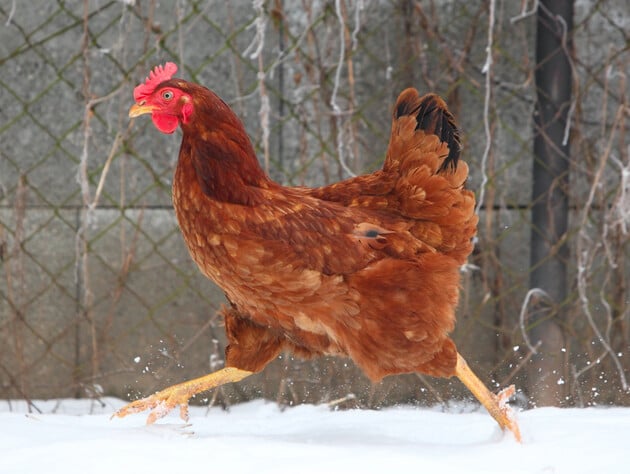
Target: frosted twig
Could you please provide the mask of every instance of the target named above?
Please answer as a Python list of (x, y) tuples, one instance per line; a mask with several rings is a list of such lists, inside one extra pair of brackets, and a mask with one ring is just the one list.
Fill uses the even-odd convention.
[[(261, 55), (264, 44), (264, 33), (266, 25), (266, 21), (264, 9), (265, 0), (253, 0), (253, 7), (257, 14), (256, 18), (251, 26), (255, 27), (256, 31), (255, 37), (247, 48), (243, 51), (243, 55), (245, 56), (249, 55), (250, 59), (256, 59)], [(253, 52), (250, 51), (255, 48)]]
[(365, 5), (363, 0), (357, 0), (355, 7), (355, 24), (354, 29), (351, 36), (352, 42), (351, 49), (353, 52), (356, 48), (357, 42), (357, 38), (360, 31), (361, 24), (360, 17), (360, 12), (364, 9)]
[(99, 372), (99, 350), (96, 325), (92, 315), (93, 295), (90, 284), (86, 232), (92, 213), (89, 207), (90, 200), (89, 183), (87, 168), (91, 130), (90, 121), (92, 114), (91, 110), (96, 101), (88, 98), (91, 96), (90, 88), (89, 39), (88, 25), (89, 17), (89, 0), (83, 0), (83, 31), (82, 44), (83, 66), (83, 82), (82, 91), (86, 100), (83, 123), (83, 146), (77, 174), (77, 180), (80, 185), (84, 208), (80, 214), (78, 226), (75, 237), (75, 277), (83, 296), (83, 314), (89, 324), (91, 343), (91, 365), (92, 377)]
[(532, 345), (527, 333), (525, 326), (525, 322), (527, 311), (528, 306), (530, 301), (532, 297), (536, 296), (550, 300), (551, 299), (547, 292), (546, 292), (540, 288), (531, 288), (527, 293), (524, 299), (521, 309), (519, 317), (519, 323), (521, 331), (524, 341), (531, 353), (538, 354), (537, 347), (541, 344), (539, 343), (535, 346)]
[[(266, 17), (264, 9), (264, 0), (253, 0), (253, 8), (257, 11), (257, 16), (253, 23), (256, 29), (256, 34), (254, 39), (242, 54), (246, 55), (249, 54), (251, 59), (258, 59), (258, 73), (257, 75), (259, 87), (258, 87), (261, 103), (259, 113), (261, 129), (262, 129), (262, 142), (264, 158), (265, 170), (269, 174), (270, 152), (269, 140), (270, 132), (269, 124), (270, 102), (267, 93), (265, 83), (266, 74), (265, 74), (263, 57), (262, 53), (264, 45), (264, 35), (266, 24)], [(249, 52), (255, 47), (253, 53)]]
[(9, 14), (5, 23), (5, 26), (9, 26), (15, 13), (16, 9), (16, 0), (12, 0), (11, 7)]
[(275, 68), (282, 64), (290, 58), (294, 51), (301, 47), (303, 41), (311, 31), (314, 25), (310, 23), (304, 30), (291, 47), (285, 50), (281, 51), (277, 59), (268, 66), (268, 71), (272, 74)]
[(569, 110), (567, 114), (567, 119), (563, 136), (562, 143), (563, 146), (566, 146), (568, 143), (571, 127), (571, 122), (573, 114), (575, 110), (576, 105), (576, 101), (572, 99)]
[(389, 30), (385, 29), (384, 41), (385, 45), (385, 64), (387, 64), (385, 72), (385, 79), (389, 82), (392, 78), (392, 74), (394, 69), (392, 65), (392, 56), (389, 41)]
[(610, 267), (614, 269), (618, 268), (619, 264), (616, 259), (608, 239), (609, 230), (617, 228), (621, 235), (627, 237), (629, 232), (630, 216), (630, 161), (625, 165), (615, 156), (612, 153), (609, 160), (620, 168), (620, 179), (618, 187), (618, 193), (604, 217), (604, 222), (602, 232), (602, 240)]
[(90, 200), (90, 196), (88, 175), (87, 171), (88, 153), (91, 131), (89, 124), (90, 107), (86, 106), (85, 110), (84, 119), (83, 145), (76, 177), (77, 182), (80, 186), (84, 204), (88, 204)]
[[(617, 157), (611, 155), (611, 161), (617, 165), (620, 169), (619, 195), (615, 200), (610, 211), (611, 215), (616, 217), (612, 224), (619, 226), (621, 233), (626, 237), (630, 232), (630, 161), (624, 165)], [(627, 150), (630, 152), (630, 145)]]
[(571, 371), (573, 378), (573, 391), (577, 394), (579, 402), (578, 406), (580, 407), (584, 407), (584, 401), (581, 388), (578, 382), (580, 377), (581, 373), (578, 373), (574, 364), (571, 364)]
[(265, 85), (265, 74), (263, 70), (263, 66), (262, 55), (260, 55), (258, 59), (259, 65), (259, 70), (258, 74), (260, 95), (261, 103), (259, 113), (261, 129), (262, 129), (262, 137), (265, 171), (269, 174), (270, 151), (269, 140), (270, 133), (269, 118), (271, 108), (269, 99)]
[[(578, 259), (577, 272), (577, 283), (578, 293), (584, 314), (599, 343), (603, 346), (605, 354), (610, 356), (617, 369), (622, 387), (627, 392), (630, 388), (627, 382), (624, 369), (617, 355), (610, 345), (607, 337), (604, 337), (595, 322), (590, 307), (587, 291), (588, 284), (586, 276), (588, 265), (589, 254), (595, 251), (592, 245), (589, 245), (590, 239), (587, 234), (589, 213), (594, 200), (596, 191), (600, 186), (606, 164), (611, 153), (616, 128), (612, 127), (605, 150), (602, 154), (598, 168), (595, 173), (588, 197), (583, 210), (579, 234), (578, 234), (576, 254)], [(590, 369), (590, 365), (575, 372), (577, 378), (586, 371)], [(620, 113), (623, 113), (623, 108), (618, 109), (616, 123), (619, 118)]]
[(522, 3), (522, 8), (520, 13), (518, 15), (511, 18), (510, 19), (511, 24), (514, 24), (524, 19), (536, 14), (538, 6), (538, 0), (534, 0), (534, 3), (531, 10), (527, 10), (527, 6), (529, 2), (526, 0)]
[(104, 186), (105, 180), (114, 157), (122, 141), (123, 136), (119, 131), (116, 135), (109, 154), (106, 160), (100, 175), (98, 184), (93, 198), (91, 202), (88, 207), (92, 211), (95, 209), (98, 202)]
[[(630, 232), (630, 163), (629, 159), (624, 165), (623, 161), (611, 153), (609, 157), (612, 163), (619, 167), (620, 173), (620, 181), (618, 189), (618, 195), (615, 199), (607, 216), (611, 226), (619, 228), (623, 236), (627, 236)], [(604, 97), (608, 97), (608, 85), (609, 79), (616, 77), (620, 78), (619, 90), (623, 92), (626, 91), (627, 79), (627, 75), (621, 71), (614, 71), (611, 64), (606, 72), (605, 91)], [(625, 102), (619, 105), (612, 127), (621, 131), (625, 128), (624, 117), (630, 110)], [(627, 145), (627, 149), (626, 156), (630, 155), (630, 145)], [(601, 108), (604, 114), (607, 107), (605, 105)], [(606, 120), (602, 119), (602, 126), (605, 126)], [(605, 129), (601, 131), (604, 136)], [(609, 255), (609, 259), (612, 264), (612, 260)]]
[[(613, 320), (612, 309), (606, 298), (604, 293), (604, 289), (607, 283), (603, 283), (599, 294), (600, 298), (600, 302), (606, 311), (607, 318), (606, 319), (607, 322), (605, 332), (605, 338), (610, 341), (610, 334), (613, 324)], [(608, 274), (606, 278), (605, 277), (606, 282), (610, 279)]]
[(339, 58), (336, 70), (333, 90), (330, 103), (337, 127), (337, 148), (339, 161), (344, 171), (352, 177), (357, 176), (347, 165), (344, 158), (343, 147), (344, 140), (343, 125), (341, 119), (342, 112), (337, 102), (337, 98), (341, 77), (341, 72), (343, 67), (343, 63), (346, 51), (345, 36), (345, 23), (341, 7), (341, 0), (335, 0), (335, 9), (340, 28), (340, 37)]
[(176, 10), (177, 24), (178, 25), (177, 32), (177, 46), (179, 58), (179, 68), (183, 71), (185, 66), (184, 53), (184, 38), (182, 25), (184, 17), (184, 8), (182, 0), (177, 0), (175, 10)]
[(483, 115), (484, 130), (486, 139), (486, 143), (481, 163), (482, 177), (482, 181), (480, 187), (479, 197), (476, 208), (476, 212), (478, 213), (483, 203), (485, 196), (485, 189), (489, 179), (487, 168), (487, 164), (492, 144), (492, 134), (490, 124), (490, 103), (492, 91), (491, 89), (492, 81), (493, 51), (493, 43), (496, 0), (490, 0), (489, 5), (488, 33), (486, 51), (486, 61), (481, 72), (485, 73), (485, 91)]
[(118, 88), (106, 95), (101, 97), (91, 99), (86, 103), (84, 113), (84, 134), (83, 147), (77, 176), (77, 180), (81, 188), (84, 203), (90, 211), (94, 209), (96, 205), (101, 192), (110, 163), (114, 156), (122, 139), (122, 135), (118, 132), (115, 138), (109, 155), (104, 166), (94, 198), (90, 198), (89, 183), (87, 176), (87, 168), (89, 141), (91, 129), (89, 125), (93, 107), (98, 104), (111, 99), (121, 92), (125, 84), (121, 84)]
[(345, 56), (345, 23), (341, 9), (340, 0), (335, 0), (335, 4), (336, 14), (339, 22), (340, 30), (339, 38), (340, 40), (339, 59), (336, 68), (334, 85), (331, 98), (331, 105), (335, 111), (341, 111), (336, 101), (338, 92), (341, 74), (341, 70), (343, 65), (343, 60)]
[[(568, 28), (565, 20), (561, 15), (556, 15), (555, 18), (562, 27), (561, 45), (568, 63), (570, 67), (574, 84), (576, 84), (578, 75), (571, 56), (571, 52), (567, 44)], [(572, 117), (575, 110), (577, 100), (573, 99), (570, 105), (569, 110), (567, 113), (565, 128), (562, 142), (562, 146), (566, 146), (568, 142), (571, 128)]]

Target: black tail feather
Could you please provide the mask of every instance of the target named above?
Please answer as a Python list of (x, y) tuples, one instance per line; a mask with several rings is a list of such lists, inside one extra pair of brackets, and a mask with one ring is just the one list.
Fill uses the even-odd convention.
[(438, 172), (445, 171), (449, 169), (456, 169), (457, 165), (462, 149), (460, 138), (460, 132), (451, 113), (449, 111), (445, 102), (437, 95), (433, 94), (429, 94), (419, 97), (417, 92), (413, 89), (409, 89), (402, 93), (397, 104), (394, 116), (397, 118), (407, 115), (415, 115), (417, 121), (416, 130), (422, 130), (430, 134), (434, 134), (438, 136), (440, 140), (448, 145), (449, 151), (448, 155), (438, 170)]

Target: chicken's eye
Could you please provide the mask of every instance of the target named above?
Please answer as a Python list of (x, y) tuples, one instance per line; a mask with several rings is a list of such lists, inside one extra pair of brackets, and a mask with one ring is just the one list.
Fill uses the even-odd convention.
[(171, 100), (173, 97), (173, 92), (168, 90), (163, 92), (162, 93), (162, 97), (166, 100)]

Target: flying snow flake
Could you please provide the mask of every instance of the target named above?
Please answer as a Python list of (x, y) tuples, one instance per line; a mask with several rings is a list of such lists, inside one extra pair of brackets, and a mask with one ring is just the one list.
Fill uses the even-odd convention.
[(557, 381), (557, 385), (564, 385), (565, 383), (565, 379), (564, 381), (563, 377), (560, 377)]
[(141, 360), (140, 356), (137, 356), (133, 359), (136, 364), (140, 362)]

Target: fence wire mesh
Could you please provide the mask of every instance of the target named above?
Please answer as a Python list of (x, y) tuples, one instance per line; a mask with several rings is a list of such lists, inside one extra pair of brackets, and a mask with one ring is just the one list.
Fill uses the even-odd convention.
[[(235, 1), (34, 1), (28, 3), (0, 0), (0, 323), (0, 398), (28, 398), (113, 395), (130, 398), (221, 367), (225, 340), (217, 311), (223, 302), (221, 293), (202, 277), (188, 256), (171, 209), (170, 186), (180, 139), (158, 134), (148, 120), (128, 121), (132, 90), (154, 65), (171, 59), (180, 65), (179, 76), (213, 88), (243, 118), (263, 165), (274, 179), (286, 185), (319, 185), (376, 169), (382, 161), (389, 134), (390, 110), (398, 92), (409, 86), (443, 95), (463, 128), (466, 161), (472, 166), (469, 187), (478, 193), (481, 219), (476, 249), (466, 269), (455, 339), (462, 351), (491, 384), (527, 386), (527, 366), (533, 351), (527, 340), (529, 306), (541, 293), (529, 288), (531, 217), (532, 146), (537, 2), (439, 0)], [(629, 290), (630, 164), (627, 136), (630, 13), (624, 0), (584, 0), (575, 3), (572, 60), (574, 79), (568, 136), (571, 140), (570, 229), (565, 237), (571, 248), (569, 298), (559, 304), (567, 340), (565, 373), (545, 374), (551, 383), (565, 386), (566, 404), (627, 403)], [(366, 406), (417, 401), (446, 401), (459, 387), (448, 382), (413, 376), (391, 377), (373, 387), (349, 361), (330, 359), (303, 362), (284, 355), (253, 380), (210, 393), (210, 402), (225, 404), (262, 395), (285, 403), (335, 401)]]

